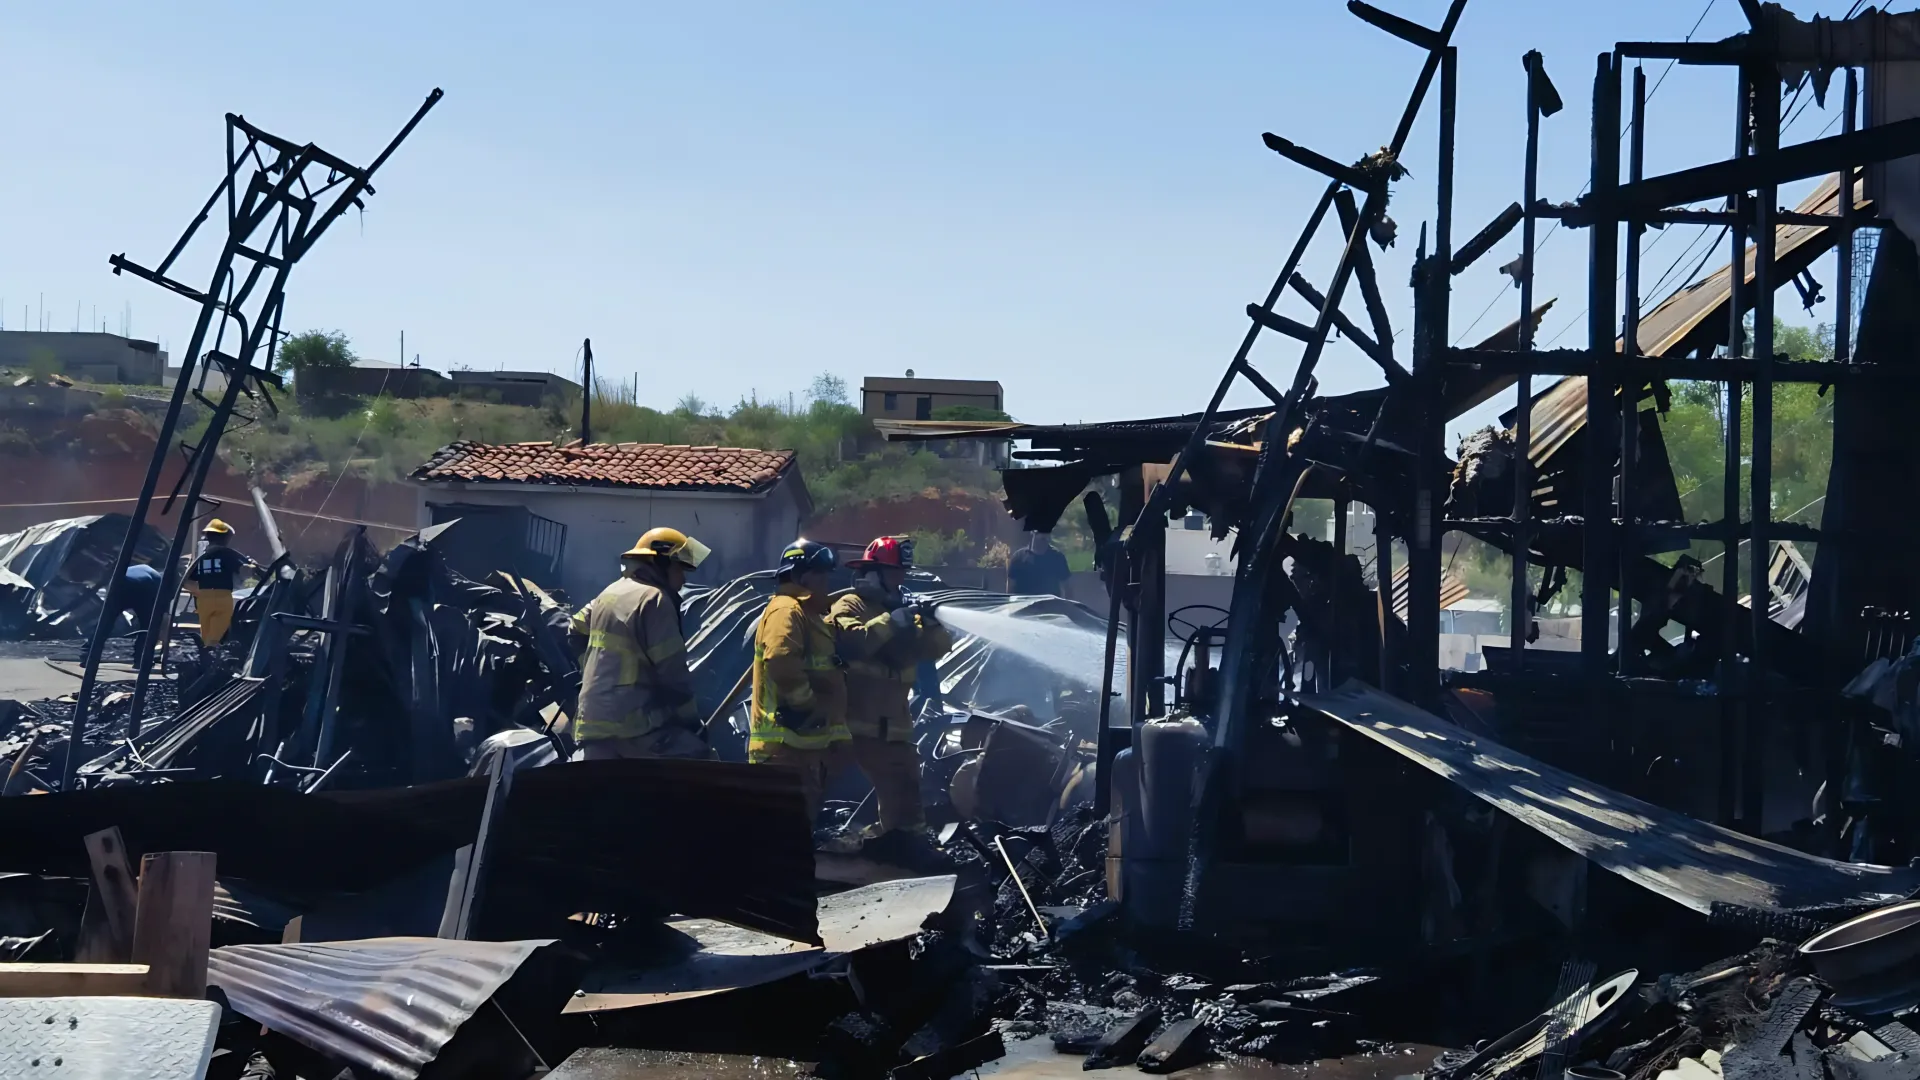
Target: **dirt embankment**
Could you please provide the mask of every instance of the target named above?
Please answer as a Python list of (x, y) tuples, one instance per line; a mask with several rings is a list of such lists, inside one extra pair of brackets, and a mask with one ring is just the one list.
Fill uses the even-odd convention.
[[(51, 400), (0, 406), (0, 533), (54, 519), (131, 510), (149, 468), (158, 427), (153, 418), (141, 411), (107, 408), (82, 413)], [(402, 483), (371, 483), (354, 476), (320, 478), (291, 488), (274, 476), (259, 480), (291, 551), (304, 560), (327, 557), (353, 525), (366, 522), (376, 543), (386, 547), (416, 529), (416, 492)], [(221, 504), (214, 512), (231, 521), (239, 531), (238, 547), (262, 562), (270, 556), (254, 511), (247, 476), (222, 459), (214, 463), (205, 488), (206, 497)], [(183, 453), (167, 458), (149, 519), (166, 534), (173, 530), (178, 508), (162, 516), (166, 496), (181, 484), (186, 462)]]

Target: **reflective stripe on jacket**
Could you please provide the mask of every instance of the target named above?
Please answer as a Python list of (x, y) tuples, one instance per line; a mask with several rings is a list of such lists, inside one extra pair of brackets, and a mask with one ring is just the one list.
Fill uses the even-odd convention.
[(574, 735), (576, 741), (635, 738), (669, 725), (696, 728), (699, 724), (677, 604), (655, 579), (649, 565), (613, 583), (573, 617), (571, 630), (587, 639)]
[[(795, 583), (785, 583), (770, 600), (757, 628), (752, 673), (752, 699), (748, 751), (750, 761), (761, 761), (768, 747), (777, 744), (803, 749), (819, 749), (852, 738), (846, 726), (846, 685), (840, 665), (833, 633), (827, 621), (827, 597), (811, 593)], [(791, 719), (808, 718), (805, 730), (798, 732), (778, 722), (783, 710)]]
[(888, 597), (878, 590), (858, 588), (836, 600), (830, 618), (838, 637), (839, 651), (847, 660), (848, 726), (854, 737), (911, 740), (910, 694), (920, 662), (942, 658), (952, 648), (952, 634), (937, 622), (919, 621), (913, 629), (901, 633), (891, 624)]

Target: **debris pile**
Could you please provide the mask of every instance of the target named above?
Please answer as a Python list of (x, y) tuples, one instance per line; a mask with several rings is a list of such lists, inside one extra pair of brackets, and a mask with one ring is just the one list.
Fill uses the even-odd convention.
[[(110, 573), (131, 521), (126, 515), (112, 514), (53, 520), (0, 537), (0, 640), (85, 637), (101, 615), (100, 590)], [(168, 549), (164, 540), (150, 525), (143, 525), (135, 550), (135, 562), (143, 565), (164, 561)]]

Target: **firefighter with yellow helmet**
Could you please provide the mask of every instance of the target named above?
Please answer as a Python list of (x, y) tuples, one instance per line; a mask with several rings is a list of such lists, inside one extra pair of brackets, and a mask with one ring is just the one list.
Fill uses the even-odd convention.
[(625, 758), (712, 758), (695, 700), (680, 617), (679, 593), (689, 572), (698, 568), (711, 552), (697, 540), (671, 527), (648, 530), (622, 557), (622, 576), (573, 616), (570, 636), (584, 652), (581, 687), (573, 727), (577, 761)]
[(203, 529), (204, 548), (194, 559), (185, 576), (186, 590), (193, 598), (203, 647), (212, 647), (223, 641), (230, 627), (234, 609), (233, 592), (241, 571), (246, 568), (259, 569), (254, 561), (231, 546), (234, 529), (221, 519), (213, 518)]

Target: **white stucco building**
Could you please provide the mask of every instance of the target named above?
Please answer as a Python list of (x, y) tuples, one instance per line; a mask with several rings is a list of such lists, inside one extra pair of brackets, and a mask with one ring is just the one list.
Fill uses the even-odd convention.
[(441, 449), (409, 477), (420, 492), (419, 523), (423, 527), (459, 518), (463, 523), (446, 536), (450, 561), (457, 570), (475, 578), (492, 569), (516, 570), (544, 586), (563, 588), (577, 603), (596, 595), (618, 572), (618, 558), (647, 529), (669, 525), (696, 537), (713, 550), (713, 556), (691, 580), (710, 586), (751, 571), (771, 568), (783, 547), (795, 537), (813, 508), (792, 451), (631, 443), (555, 446), (544, 443), (496, 445), (459, 441)]

